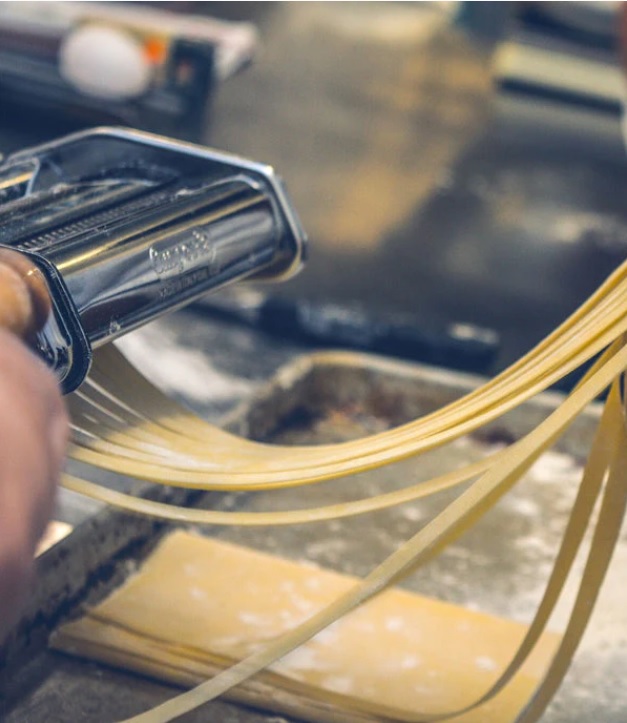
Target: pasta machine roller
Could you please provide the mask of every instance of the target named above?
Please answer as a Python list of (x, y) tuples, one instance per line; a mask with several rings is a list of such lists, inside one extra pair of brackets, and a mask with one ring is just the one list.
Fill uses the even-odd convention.
[(34, 324), (22, 334), (56, 373), (65, 392), (75, 389), (88, 373), (93, 349), (166, 312), (180, 307), (210, 291), (242, 279), (284, 280), (297, 272), (304, 258), (306, 238), (280, 180), (268, 166), (208, 149), (136, 131), (113, 128), (100, 128), (78, 133), (10, 156), (0, 167), (0, 264), (26, 281), (33, 304)]

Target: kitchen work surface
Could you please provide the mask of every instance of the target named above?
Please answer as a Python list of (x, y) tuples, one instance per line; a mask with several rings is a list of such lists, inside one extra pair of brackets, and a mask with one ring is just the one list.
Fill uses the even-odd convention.
[[(540, 597), (579, 479), (588, 444), (599, 414), (594, 407), (580, 417), (554, 449), (540, 459), (525, 478), (477, 526), (403, 585), (424, 596), (525, 623), (529, 621)], [(474, 378), (427, 368), (375, 360), (364, 368), (332, 365), (324, 355), (300, 358), (281, 370), (273, 381), (229, 421), (230, 428), (254, 438), (285, 443), (314, 444), (345, 440), (393, 426), (439, 407), (475, 386)], [(6, 714), (6, 721), (113, 721), (137, 713), (176, 693), (174, 688), (104, 666), (43, 650), (21, 668), (15, 668), (8, 688), (13, 700)], [(362, 577), (422, 525), (452, 497), (449, 491), (437, 497), (366, 516), (300, 526), (265, 529), (216, 529), (206, 531), (217, 538), (297, 561), (307, 560), (333, 570)], [(210, 495), (205, 502), (223, 509), (269, 510), (318, 505), (375, 494), (429, 478), (436, 473), (482, 457), (511, 442), (536, 425), (554, 407), (556, 396), (546, 395), (524, 405), (468, 439), (462, 439), (451, 448), (380, 470), (299, 490), (266, 492), (253, 495)], [(620, 572), (627, 550), (622, 538), (593, 621), (570, 673), (544, 719), (550, 723), (588, 721), (594, 716), (608, 723), (623, 721), (627, 702), (619, 677), (624, 664), (627, 623)], [(98, 563), (82, 561), (84, 568), (92, 564), (90, 601), (98, 600), (124, 579), (159, 538), (160, 530), (118, 554), (116, 566), (105, 554)], [(189, 714), (184, 720), (262, 721), (276, 717), (220, 701), (206, 711)], [(137, 521), (109, 512), (103, 527), (104, 540), (108, 531), (134, 525)], [(61, 604), (60, 620), (77, 611), (78, 596)], [(86, 550), (67, 549), (66, 564), (80, 565)], [(567, 610), (560, 607), (550, 627), (559, 631), (567, 618)]]

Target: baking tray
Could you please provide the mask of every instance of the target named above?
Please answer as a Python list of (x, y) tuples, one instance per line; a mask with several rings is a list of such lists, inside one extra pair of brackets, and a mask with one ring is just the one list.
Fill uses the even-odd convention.
[[(539, 599), (576, 490), (589, 442), (599, 415), (598, 405), (593, 405), (574, 422), (557, 446), (538, 461), (528, 475), (471, 531), (403, 584), (421, 594), (528, 622)], [(286, 443), (311, 444), (343, 440), (385, 429), (436, 409), (477, 386), (479, 378), (381, 359), (320, 354), (301, 357), (281, 369), (265, 388), (227, 419), (224, 426), (254, 439)], [(32, 650), (26, 663), (8, 661), (5, 689), (6, 723), (73, 721), (95, 722), (114, 721), (133, 715), (176, 693), (174, 687), (46, 650)], [(435, 497), (374, 514), (322, 523), (274, 528), (213, 528), (207, 534), (295, 559), (305, 559), (352, 574), (363, 575), (410, 536), (455, 494), (447, 491)], [(208, 495), (209, 504), (224, 509), (268, 510), (321, 505), (397, 488), (490, 453), (532, 429), (562, 398), (545, 393), (448, 448), (374, 472), (294, 490), (240, 495)], [(607, 723), (623, 723), (627, 716), (627, 695), (621, 677), (627, 663), (627, 611), (621, 573), (627, 560), (627, 546), (623, 535), (591, 625), (570, 673), (543, 720), (549, 723), (586, 723), (594, 718)], [(77, 613), (83, 603), (100, 598), (131, 570), (167, 528), (104, 509), (88, 524), (97, 525), (100, 560), (85, 563), (85, 551), (66, 537), (63, 564), (80, 569), (84, 585), (64, 597), (63, 590), (46, 590), (58, 603), (47, 619), (55, 623)], [(210, 720), (233, 722), (277, 721), (277, 717), (219, 701), (182, 719), (189, 723)], [(557, 626), (567, 618), (565, 609), (557, 612)], [(30, 622), (30, 631), (37, 628), (36, 615)], [(89, 546), (86, 532), (81, 544)]]

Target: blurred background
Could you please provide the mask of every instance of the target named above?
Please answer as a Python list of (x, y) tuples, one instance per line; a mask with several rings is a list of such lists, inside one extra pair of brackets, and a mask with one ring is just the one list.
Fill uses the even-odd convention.
[(208, 299), (199, 313), (250, 323), (308, 345), (354, 346), (490, 375), (513, 361), (565, 318), (627, 255), (627, 212), (622, 198), (627, 169), (621, 126), (623, 82), (619, 59), (620, 3), (351, 2), (273, 3), (7, 3), (0, 8), (0, 148), (5, 154), (79, 127), (103, 123), (130, 125), (206, 144), (274, 165), (285, 180), (311, 241), (309, 260), (301, 276), (280, 287), (231, 290)]

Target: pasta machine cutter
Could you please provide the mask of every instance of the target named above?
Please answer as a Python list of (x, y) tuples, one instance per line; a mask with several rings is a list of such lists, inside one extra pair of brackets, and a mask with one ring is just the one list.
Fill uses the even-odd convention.
[(0, 167), (0, 265), (25, 281), (31, 297), (34, 322), (22, 334), (57, 374), (64, 391), (74, 390), (88, 374), (93, 349), (165, 313), (183, 306), (211, 290), (247, 278), (275, 280), (291, 277), (303, 263), (306, 238), (279, 178), (267, 166), (208, 149), (136, 131), (113, 128), (100, 128), (78, 133), (10, 156)]

